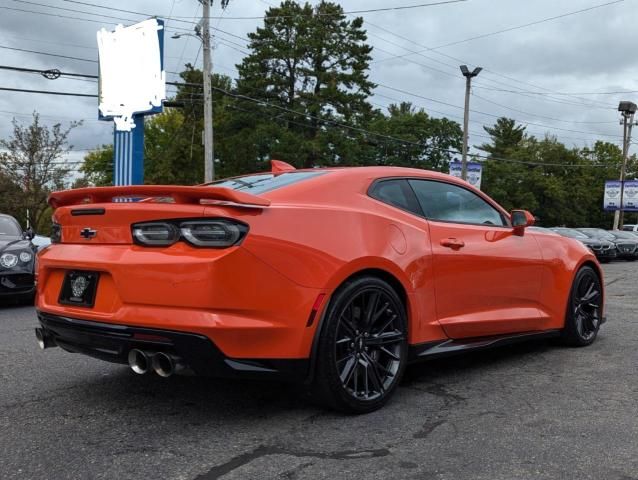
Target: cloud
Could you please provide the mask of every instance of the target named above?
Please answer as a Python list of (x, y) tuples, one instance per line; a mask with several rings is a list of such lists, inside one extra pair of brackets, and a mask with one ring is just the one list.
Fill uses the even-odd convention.
[[(464, 81), (458, 69), (460, 61), (486, 68), (476, 80), (471, 106), (477, 113), (471, 115), (471, 143), (475, 145), (485, 141), (482, 125), (493, 124), (496, 115), (510, 116), (529, 125), (527, 130), (541, 137), (548, 131), (569, 145), (591, 144), (597, 137), (619, 142), (621, 133), (616, 109), (619, 99), (638, 100), (638, 95), (585, 95), (580, 98), (558, 95), (554, 92), (584, 92), (638, 90), (638, 58), (634, 52), (638, 34), (633, 24), (635, 8), (631, 0), (622, 3), (512, 31), (470, 41), (424, 53), (428, 58), (416, 55), (373, 63), (370, 76), (373, 81), (449, 104), (442, 104), (379, 87), (372, 101), (381, 107), (395, 101), (410, 101), (436, 116), (446, 115), (457, 122), (462, 118)], [(91, 15), (5, 1), (5, 6), (101, 21), (99, 23), (5, 10), (0, 17), (0, 45), (93, 60), (97, 60), (96, 33), (100, 27), (113, 28), (111, 16), (138, 21), (146, 17), (113, 10), (118, 8), (165, 17), (170, 14), (180, 20), (168, 20), (165, 57), (167, 70), (179, 72), (187, 62), (201, 64), (200, 42), (192, 37), (169, 38), (176, 29), (183, 33), (189, 32), (201, 11), (197, 0), (162, 2), (151, 0), (113, 1), (109, 10), (57, 1), (54, 6), (95, 13)], [(471, 0), (457, 4), (363, 15), (370, 33), (369, 41), (375, 48), (374, 61), (428, 47), (434, 47), (594, 5), (603, 0), (591, 0), (515, 2), (511, 0)], [(19, 120), (29, 121), (30, 112), (39, 111), (47, 123), (84, 119), (84, 124), (71, 134), (72, 143), (83, 150), (112, 141), (112, 125), (97, 121), (97, 99), (54, 96), (0, 91), (0, 137), (10, 135), (12, 112), (17, 112)], [(214, 70), (234, 77), (234, 65), (241, 62), (244, 37), (262, 23), (258, 20), (212, 20), (212, 26), (224, 31), (215, 31)], [(69, 79), (47, 80), (38, 75), (0, 71), (0, 86), (86, 93), (97, 93), (97, 83)], [(57, 68), (64, 71), (97, 74), (97, 63), (2, 49), (2, 64), (38, 68)], [(245, 1), (232, 0), (224, 16), (259, 16), (274, 0)], [(344, 10), (351, 10), (387, 7), (388, 2), (380, 0), (343, 0)], [(214, 2), (213, 15), (220, 15), (219, 2)], [(512, 89), (544, 94), (511, 93)]]

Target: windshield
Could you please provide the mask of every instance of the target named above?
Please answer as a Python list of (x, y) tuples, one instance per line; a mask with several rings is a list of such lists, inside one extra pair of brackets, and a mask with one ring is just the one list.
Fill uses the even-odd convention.
[(602, 238), (607, 240), (611, 240), (613, 241), (615, 237), (611, 234), (603, 230), (595, 229), (582, 229), (581, 231), (585, 233), (587, 235), (596, 238)]
[(638, 237), (628, 232), (617, 231), (612, 234), (617, 238), (635, 241), (638, 240)]
[(585, 239), (590, 238), (584, 234), (574, 230), (568, 229), (556, 229), (555, 231), (561, 235), (571, 238), (580, 239)]
[(0, 238), (5, 237), (22, 237), (22, 232), (15, 220), (9, 217), (0, 217)]
[(209, 184), (210, 186), (224, 187), (253, 194), (258, 194), (277, 189), (304, 180), (325, 174), (327, 172), (313, 171), (300, 171), (298, 172), (291, 172), (275, 174), (271, 173), (267, 173), (243, 176), (219, 181)]

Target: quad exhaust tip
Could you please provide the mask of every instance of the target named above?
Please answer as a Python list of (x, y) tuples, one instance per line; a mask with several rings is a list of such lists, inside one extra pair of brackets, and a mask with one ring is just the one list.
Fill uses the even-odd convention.
[(137, 374), (142, 375), (146, 374), (149, 370), (150, 365), (151, 361), (148, 354), (142, 350), (136, 349), (131, 349), (128, 355), (128, 363), (132, 371)]
[(35, 333), (38, 345), (42, 350), (49, 348), (56, 347), (57, 345), (54, 339), (49, 335), (47, 333), (43, 328), (36, 328)]
[(169, 377), (185, 369), (185, 366), (181, 358), (174, 355), (160, 352), (153, 356), (152, 361), (152, 367), (156, 374), (165, 378)]
[(165, 378), (169, 377), (177, 373), (184, 371), (186, 367), (181, 358), (173, 354), (161, 352), (147, 352), (137, 349), (131, 349), (128, 355), (128, 364), (132, 371), (139, 375), (143, 375), (153, 370), (158, 375)]

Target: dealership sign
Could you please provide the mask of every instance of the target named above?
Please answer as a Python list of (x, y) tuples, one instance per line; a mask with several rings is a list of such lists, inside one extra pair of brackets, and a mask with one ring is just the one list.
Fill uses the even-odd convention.
[(623, 206), (623, 210), (630, 211), (638, 211), (638, 180), (632, 180), (630, 181), (625, 181), (624, 183)]
[[(621, 194), (621, 181), (605, 181), (604, 198), (604, 209), (608, 211), (620, 210)], [(624, 189), (622, 202), (624, 211), (638, 211), (638, 180), (629, 180), (624, 182)]]
[[(475, 187), (480, 189), (481, 185), (482, 171), (482, 166), (480, 163), (470, 162), (467, 165), (467, 181)], [(454, 161), (450, 163), (450, 167), (449, 174), (456, 177), (461, 178), (462, 176), (462, 162)]]

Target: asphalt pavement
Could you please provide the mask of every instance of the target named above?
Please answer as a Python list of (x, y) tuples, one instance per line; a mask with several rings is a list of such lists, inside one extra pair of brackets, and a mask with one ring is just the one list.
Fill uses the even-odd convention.
[(560, 347), (549, 342), (536, 342), (412, 366), (393, 400), (384, 409), (365, 416), (346, 416), (312, 405), (291, 386), (270, 383), (229, 381), (189, 377), (136, 376), (128, 368), (53, 349), (39, 351), (33, 333), (36, 321), (33, 307), (0, 306), (0, 479), (13, 479), (305, 479), (553, 479), (638, 480), (638, 347), (638, 322), (635, 314), (638, 303), (638, 263), (616, 262), (605, 266), (608, 320), (594, 345), (580, 349)]

